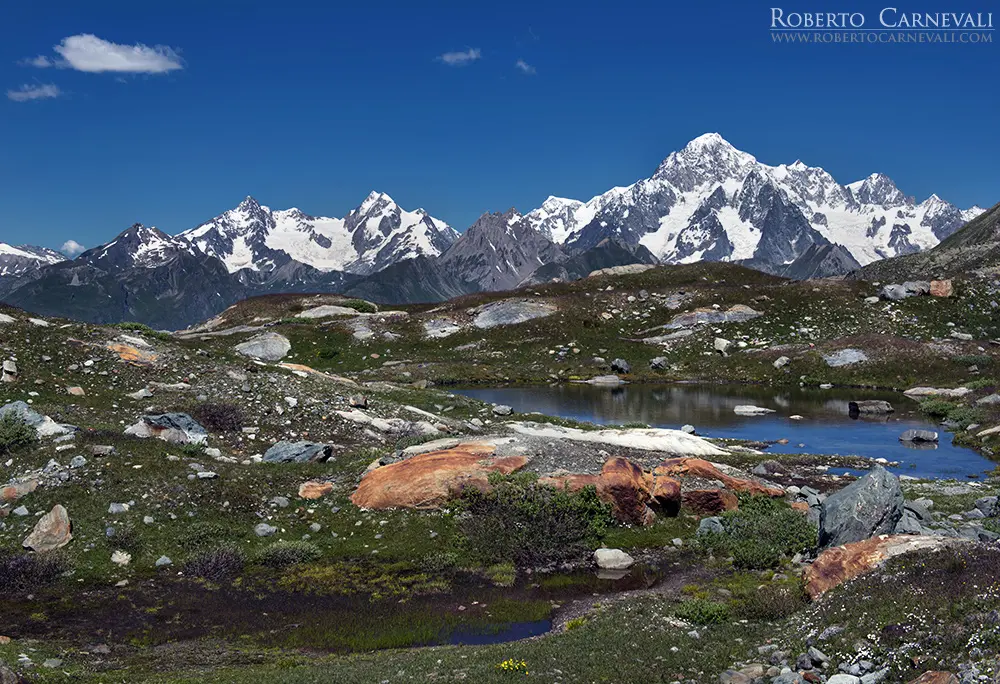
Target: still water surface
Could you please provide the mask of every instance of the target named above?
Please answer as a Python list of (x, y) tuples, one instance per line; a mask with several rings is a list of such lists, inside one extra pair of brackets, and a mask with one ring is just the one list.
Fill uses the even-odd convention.
[[(898, 393), (839, 389), (823, 390), (811, 388), (778, 389), (736, 385), (631, 385), (609, 388), (573, 384), (550, 386), (457, 389), (457, 393), (488, 402), (508, 405), (520, 413), (535, 412), (599, 424), (641, 422), (657, 427), (676, 428), (691, 423), (702, 436), (767, 441), (789, 439), (788, 445), (773, 444), (767, 451), (779, 453), (810, 453), (863, 456), (901, 462), (895, 472), (921, 478), (964, 478), (991, 470), (997, 465), (972, 450), (952, 445), (953, 436), (917, 411), (917, 403)], [(897, 410), (887, 417), (850, 417), (847, 405), (851, 400), (885, 399)], [(911, 428), (937, 430), (941, 436), (939, 444), (923, 444), (921, 449), (899, 441), (899, 434)], [(745, 417), (734, 414), (735, 405), (750, 404), (776, 410), (773, 414), (757, 417)], [(792, 415), (802, 416), (802, 420), (791, 420)]]

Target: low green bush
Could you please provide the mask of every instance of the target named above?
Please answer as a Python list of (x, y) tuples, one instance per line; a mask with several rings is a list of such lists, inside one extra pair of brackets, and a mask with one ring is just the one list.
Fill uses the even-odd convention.
[(6, 454), (31, 444), (38, 438), (36, 429), (13, 411), (9, 411), (0, 416), (0, 454)]
[(982, 378), (978, 378), (969, 382), (965, 383), (965, 387), (971, 390), (979, 390), (997, 386), (999, 384), (997, 380), (993, 378), (984, 377)]
[(736, 616), (742, 619), (761, 621), (776, 621), (784, 619), (796, 613), (808, 604), (808, 597), (800, 583), (793, 584), (784, 583), (767, 585), (759, 587), (734, 601), (733, 611)]
[(277, 541), (260, 550), (255, 559), (258, 564), (275, 569), (282, 569), (295, 565), (315, 561), (322, 557), (322, 551), (315, 545), (305, 541)]
[(538, 484), (536, 474), (519, 473), (508, 476), (494, 474), (490, 476), (490, 491), (484, 492), (474, 488), (467, 488), (456, 507), (460, 512), (458, 518), (462, 542), (471, 555), (487, 565), (511, 562), (520, 567), (537, 566), (588, 556), (599, 543), (612, 521), (611, 507), (599, 499), (593, 486), (574, 493)]
[(233, 579), (242, 572), (246, 564), (246, 555), (237, 545), (227, 544), (198, 552), (188, 559), (184, 566), (184, 571), (186, 575), (217, 582)]
[(119, 549), (128, 552), (134, 556), (142, 550), (144, 545), (144, 541), (141, 535), (134, 525), (130, 523), (124, 523), (108, 528), (114, 532), (106, 537), (107, 545), (112, 549)]
[(221, 546), (235, 540), (235, 533), (225, 526), (217, 523), (199, 521), (191, 524), (178, 536), (178, 543), (182, 548), (192, 551), (198, 551), (217, 546)]
[(165, 340), (169, 340), (173, 337), (168, 333), (156, 330), (145, 324), (134, 322), (124, 322), (117, 324), (117, 328), (127, 331), (135, 332), (158, 339)]
[(983, 411), (975, 407), (939, 399), (929, 398), (920, 403), (921, 411), (931, 416), (954, 423), (964, 428), (971, 424), (981, 422), (983, 418)]
[(235, 433), (240, 431), (245, 423), (245, 416), (242, 408), (236, 404), (226, 403), (214, 403), (206, 402), (198, 405), (192, 412), (193, 417), (202, 425), (211, 432)]
[(364, 300), (356, 299), (352, 299), (341, 302), (339, 305), (344, 307), (353, 309), (361, 313), (377, 313), (378, 307), (372, 303)]
[(817, 529), (799, 512), (792, 509), (783, 501), (764, 496), (741, 496), (739, 509), (724, 513), (721, 517), (724, 531), (700, 536), (697, 542), (705, 549), (719, 555), (728, 555), (732, 557), (734, 566), (743, 569), (765, 569), (777, 567), (788, 557), (814, 548), (817, 543)]
[(698, 625), (707, 625), (727, 623), (730, 619), (730, 608), (726, 603), (697, 598), (681, 602), (675, 611), (676, 617)]

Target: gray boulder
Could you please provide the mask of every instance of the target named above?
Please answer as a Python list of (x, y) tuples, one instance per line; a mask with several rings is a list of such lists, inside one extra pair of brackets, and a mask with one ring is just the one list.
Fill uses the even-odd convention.
[(981, 406), (988, 405), (996, 405), (1000, 404), (1000, 394), (995, 393), (981, 398), (976, 401), (976, 404)]
[(19, 400), (0, 407), (0, 416), (10, 413), (19, 417), (26, 423), (36, 429), (36, 433), (39, 438), (50, 437), (66, 434), (75, 431), (75, 427), (57, 423), (49, 417), (41, 414), (30, 407), (26, 402)]
[(899, 437), (899, 440), (905, 442), (938, 442), (939, 436), (937, 432), (928, 430), (916, 429), (905, 430)]
[(631, 367), (629, 363), (625, 360), (621, 358), (615, 358), (611, 363), (611, 370), (616, 373), (623, 374), (629, 374), (631, 371)]
[(1000, 501), (997, 496), (989, 496), (978, 499), (975, 503), (975, 508), (982, 512), (985, 517), (997, 517), (1000, 513), (1000, 505), (998, 505), (998, 501)]
[(702, 536), (712, 534), (722, 534), (725, 530), (721, 518), (713, 516), (704, 518), (700, 522), (696, 534), (698, 536)]
[(667, 357), (662, 356), (653, 358), (649, 363), (650, 370), (666, 370), (669, 366), (669, 361)]
[(208, 436), (207, 430), (186, 413), (167, 413), (156, 415), (145, 415), (135, 424), (125, 430), (125, 434), (142, 438), (155, 438), (172, 443), (183, 444), (205, 444)]
[(903, 515), (904, 501), (898, 478), (880, 466), (875, 466), (867, 475), (823, 500), (820, 512), (819, 541), (821, 547), (837, 546), (866, 539), (878, 534), (887, 534), (893, 531)]
[(594, 553), (594, 560), (599, 568), (609, 570), (624, 570), (632, 566), (635, 561), (630, 555), (619, 549), (598, 548)]
[(902, 286), (897, 284), (892, 284), (886, 285), (879, 291), (879, 298), (894, 301), (901, 301), (909, 296), (910, 296), (906, 289)]
[(931, 287), (929, 281), (908, 281), (901, 284), (908, 296), (918, 296), (929, 295)]
[(281, 441), (269, 448), (263, 456), (263, 461), (270, 463), (285, 463), (324, 462), (332, 457), (333, 448), (331, 444), (314, 443), (306, 441), (295, 442)]
[(849, 414), (874, 415), (884, 415), (895, 412), (890, 402), (882, 400), (861, 400), (849, 402)]
[(235, 351), (242, 355), (267, 361), (277, 361), (283, 358), (291, 349), (291, 344), (287, 338), (275, 332), (268, 331), (257, 335), (246, 341), (235, 346)]

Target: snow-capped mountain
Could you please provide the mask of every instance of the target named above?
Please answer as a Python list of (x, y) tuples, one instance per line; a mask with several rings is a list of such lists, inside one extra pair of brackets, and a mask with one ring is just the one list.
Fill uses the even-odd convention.
[(681, 150), (670, 154), (650, 177), (626, 187), (617, 187), (586, 202), (552, 197), (525, 217), (540, 233), (571, 250), (588, 249), (608, 236), (644, 246), (666, 263), (683, 263), (704, 260), (746, 261), (772, 268), (792, 263), (813, 246), (840, 245), (861, 265), (883, 258), (931, 248), (984, 210), (977, 207), (962, 210), (934, 195), (918, 204), (884, 175), (876, 174), (857, 182), (842, 186), (823, 168), (807, 166), (799, 160), (790, 165), (769, 166), (734, 147), (715, 132), (694, 139)]
[(111, 242), (88, 250), (79, 255), (75, 261), (88, 263), (105, 271), (121, 270), (128, 268), (156, 268), (176, 257), (179, 252), (189, 249), (186, 243), (154, 227), (149, 227), (136, 223), (121, 233)]
[(14, 246), (0, 242), (0, 277), (10, 277), (19, 276), (30, 271), (66, 260), (65, 256), (58, 252), (47, 248), (26, 245)]
[(221, 260), (231, 274), (246, 269), (257, 272), (271, 272), (294, 261), (324, 272), (337, 271), (364, 274), (376, 271), (398, 261), (419, 256), (437, 256), (455, 241), (458, 235), (451, 227), (420, 209), (412, 212), (401, 209), (387, 194), (373, 192), (343, 219), (311, 216), (298, 209), (272, 210), (249, 196), (235, 208), (193, 229), (180, 233), (177, 237), (192, 249)]

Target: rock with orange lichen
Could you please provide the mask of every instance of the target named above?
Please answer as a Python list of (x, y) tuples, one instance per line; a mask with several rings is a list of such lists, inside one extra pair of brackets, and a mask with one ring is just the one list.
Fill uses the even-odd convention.
[(626, 458), (616, 457), (607, 460), (603, 465), (598, 484), (598, 494), (602, 499), (611, 503), (616, 519), (626, 524), (641, 525), (650, 525), (655, 518), (655, 512), (649, 507), (652, 500), (653, 476)]
[(0, 488), (0, 501), (5, 502), (12, 502), (35, 491), (39, 485), (38, 480), (33, 479), (11, 484)]
[(735, 492), (764, 495), (774, 497), (784, 496), (784, 491), (779, 488), (769, 486), (748, 478), (738, 478), (724, 472), (715, 465), (703, 459), (695, 458), (678, 458), (665, 461), (654, 469), (655, 477), (666, 476), (678, 479), (695, 478), (721, 482), (725, 489)]
[(141, 350), (136, 347), (116, 342), (107, 342), (106, 348), (117, 354), (122, 361), (136, 365), (150, 365), (156, 362), (158, 355), (154, 352), (146, 350)]
[(509, 474), (523, 468), (528, 460), (525, 456), (494, 457), (495, 445), (489, 442), (466, 442), (455, 447), (416, 455), (405, 460), (371, 470), (363, 477), (351, 498), (353, 503), (361, 508), (375, 509), (398, 508), (429, 509), (440, 508), (469, 486), (487, 490), (489, 474), (495, 472)]
[(305, 499), (318, 499), (334, 491), (332, 482), (308, 481), (300, 485), (298, 492), (299, 497)]
[(959, 684), (960, 681), (957, 676), (950, 672), (944, 671), (929, 671), (912, 680), (907, 684)]
[(882, 535), (825, 550), (817, 558), (807, 569), (804, 577), (808, 594), (814, 599), (844, 582), (869, 572), (879, 567), (890, 558), (914, 551), (931, 550), (940, 550), (956, 544), (967, 543), (963, 539), (924, 535)]
[(682, 492), (682, 503), (684, 507), (699, 515), (717, 515), (726, 511), (736, 510), (740, 505), (735, 494), (725, 489), (693, 489)]

